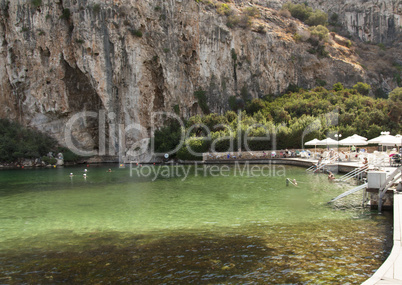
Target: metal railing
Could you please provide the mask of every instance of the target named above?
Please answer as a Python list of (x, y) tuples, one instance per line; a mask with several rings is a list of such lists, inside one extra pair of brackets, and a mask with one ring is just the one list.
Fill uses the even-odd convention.
[(317, 165), (315, 164), (306, 169), (306, 171), (314, 172), (319, 170), (324, 169), (325, 166), (329, 164), (333, 163), (339, 159), (338, 153), (328, 160), (326, 160), (322, 161), (320, 165)]
[(360, 168), (357, 168), (342, 176), (337, 180), (341, 182), (346, 182), (351, 179), (355, 177), (357, 177), (366, 171), (367, 171), (369, 166), (367, 165)]

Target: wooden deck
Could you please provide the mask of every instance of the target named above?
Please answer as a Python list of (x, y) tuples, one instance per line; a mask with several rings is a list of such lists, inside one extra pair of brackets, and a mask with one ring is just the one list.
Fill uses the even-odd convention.
[(397, 191), (394, 195), (394, 228), (393, 239), (394, 244), (391, 252), (388, 258), (382, 265), (374, 274), (371, 278), (362, 283), (363, 285), (382, 284), (402, 284), (402, 246), (401, 242), (402, 212), (402, 193), (397, 193)]

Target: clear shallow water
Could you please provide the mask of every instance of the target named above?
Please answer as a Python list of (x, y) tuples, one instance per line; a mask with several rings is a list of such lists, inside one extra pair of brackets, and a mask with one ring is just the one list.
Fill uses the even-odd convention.
[[(243, 168), (229, 168), (223, 173), (226, 177), (210, 175), (204, 176), (204, 169), (185, 166), (144, 167), (135, 169), (130, 177), (130, 168), (122, 169), (112, 166), (113, 172), (106, 172), (110, 166), (88, 168), (87, 179), (82, 178), (84, 167), (31, 170), (0, 170), (0, 284), (42, 283), (103, 283), (180, 284), (184, 283), (229, 284), (237, 283), (266, 284), (290, 283), (295, 284), (359, 284), (370, 276), (386, 258), (391, 244), (391, 220), (384, 215), (380, 216), (366, 211), (335, 211), (325, 203), (346, 189), (329, 183), (324, 175), (306, 175), (303, 168), (277, 166), (253, 173), (266, 176), (239, 175)], [(300, 187), (286, 187), (285, 177), (297, 178)], [(183, 180), (183, 172), (189, 170), (189, 176)], [(71, 171), (75, 177), (68, 177)]]

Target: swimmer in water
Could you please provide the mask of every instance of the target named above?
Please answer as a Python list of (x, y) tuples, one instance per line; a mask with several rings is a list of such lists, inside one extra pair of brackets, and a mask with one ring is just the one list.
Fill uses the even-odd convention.
[(293, 185), (297, 186), (298, 185), (296, 179), (293, 179), (292, 181)]
[(71, 174), (68, 176), (73, 177), (74, 176), (73, 173), (69, 173)]
[(329, 181), (333, 181), (335, 179), (334, 174), (330, 171), (329, 170), (328, 179)]

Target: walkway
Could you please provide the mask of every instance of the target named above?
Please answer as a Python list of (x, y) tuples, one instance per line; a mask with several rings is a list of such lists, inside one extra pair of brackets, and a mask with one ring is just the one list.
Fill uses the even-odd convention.
[(402, 284), (402, 256), (401, 237), (402, 217), (401, 219), (402, 211), (402, 193), (394, 193), (394, 231), (393, 235), (394, 243), (392, 250), (389, 256), (379, 269), (375, 272), (373, 276), (361, 285), (388, 284)]

